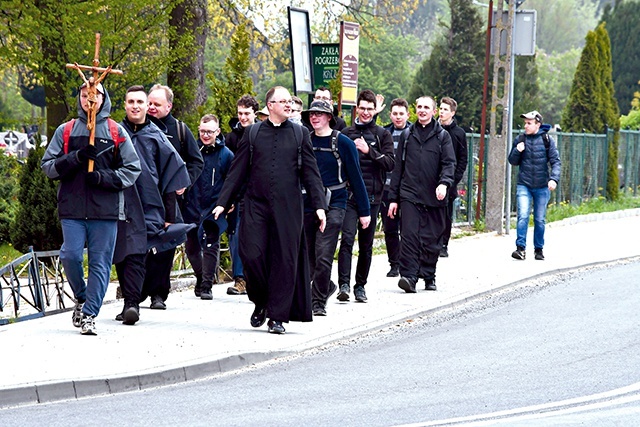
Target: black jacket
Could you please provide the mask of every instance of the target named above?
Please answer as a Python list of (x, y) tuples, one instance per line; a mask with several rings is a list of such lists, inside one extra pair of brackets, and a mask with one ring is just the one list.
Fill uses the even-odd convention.
[(178, 120), (170, 114), (161, 119), (150, 117), (151, 121), (157, 125), (165, 134), (186, 165), (190, 180), (192, 184), (196, 181), (203, 169), (204, 162), (197, 143), (192, 133), (186, 125), (185, 130), (184, 140), (181, 144), (178, 133)]
[(433, 130), (429, 133), (424, 141), (420, 140), (416, 126), (421, 126), (418, 123), (411, 125), (402, 135), (398, 145), (396, 166), (393, 172), (389, 196), (389, 201), (398, 203), (402, 201), (407, 201), (417, 204), (433, 207), (444, 207), (448, 201), (446, 197), (442, 200), (436, 199), (436, 189), (438, 185), (443, 184), (449, 188), (453, 183), (455, 167), (455, 156), (450, 135), (435, 121)]
[(453, 183), (449, 189), (449, 197), (453, 198), (457, 197), (457, 185), (461, 180), (467, 168), (468, 162), (468, 154), (466, 134), (462, 128), (458, 126), (454, 118), (449, 125), (441, 125), (450, 134), (452, 141), (456, 160), (456, 164)]
[(346, 128), (341, 132), (353, 140), (361, 137), (368, 143), (370, 150), (366, 154), (359, 151), (360, 165), (367, 192), (371, 203), (375, 204), (380, 203), (387, 172), (392, 171), (395, 165), (394, 146), (393, 139), (390, 132), (377, 125), (373, 119), (369, 123), (363, 124), (356, 123), (355, 125)]

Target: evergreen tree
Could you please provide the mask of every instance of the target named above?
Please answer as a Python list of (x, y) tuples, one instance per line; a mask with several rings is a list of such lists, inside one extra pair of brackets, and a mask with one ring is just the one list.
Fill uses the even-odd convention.
[(253, 84), (249, 75), (250, 43), (250, 35), (246, 25), (239, 25), (232, 37), (232, 41), (231, 50), (223, 68), (223, 78), (219, 78), (212, 74), (207, 75), (211, 82), (211, 89), (212, 93), (210, 110), (219, 117), (220, 122), (220, 126), (226, 134), (231, 130), (228, 124), (229, 120), (237, 115), (236, 106), (237, 101), (242, 95), (247, 94), (256, 95), (253, 91)]
[(618, 163), (619, 130), (620, 126), (619, 112), (614, 94), (612, 75), (611, 46), (605, 23), (601, 23), (595, 30), (588, 33), (586, 39), (586, 44), (576, 71), (569, 100), (563, 112), (562, 127), (564, 131), (573, 132), (604, 133), (606, 129), (614, 129), (614, 134), (609, 143), (608, 152), (606, 197), (610, 200), (616, 200), (618, 196), (619, 179), (617, 171)]
[(472, 0), (448, 0), (451, 16), (450, 23), (441, 23), (446, 31), (443, 37), (438, 39), (429, 58), (424, 61), (416, 74), (409, 96), (411, 100), (423, 95), (431, 95), (439, 99), (445, 96), (453, 97), (458, 103), (457, 117), (460, 125), (478, 127), (480, 125), (484, 60), (485, 33), (483, 22), (476, 7), (472, 4)]
[(41, 147), (37, 140), (37, 149), (30, 151), (27, 161), (20, 176), (20, 188), (18, 196), (18, 210), (11, 231), (11, 238), (14, 248), (22, 253), (27, 252), (29, 246), (33, 246), (36, 251), (60, 249), (62, 242), (62, 234), (60, 224), (57, 215), (57, 198), (56, 193), (57, 187), (56, 183), (47, 177), (41, 169), (40, 163), (45, 151), (45, 147)]
[(10, 243), (10, 230), (16, 214), (18, 204), (17, 201), (18, 197), (19, 183), (18, 179), (20, 171), (20, 165), (15, 157), (5, 155), (0, 148), (0, 244)]
[(609, 200), (617, 200), (619, 196), (619, 184), (618, 165), (619, 143), (620, 115), (617, 100), (616, 102), (614, 85), (612, 75), (612, 56), (610, 39), (604, 22), (597, 27), (596, 31), (598, 42), (598, 47), (600, 59), (600, 76), (601, 92), (603, 96), (602, 111), (602, 120), (605, 128), (614, 130), (613, 137), (609, 140), (607, 171), (607, 184), (606, 195)]
[(602, 17), (602, 22), (606, 22), (606, 27), (611, 41), (612, 71), (612, 77), (615, 89), (615, 95), (618, 102), (618, 108), (622, 114), (628, 114), (631, 108), (631, 101), (635, 92), (640, 89), (639, 79), (640, 61), (640, 55), (637, 54), (640, 43), (640, 2), (635, 1), (616, 1), (615, 7), (607, 6)]

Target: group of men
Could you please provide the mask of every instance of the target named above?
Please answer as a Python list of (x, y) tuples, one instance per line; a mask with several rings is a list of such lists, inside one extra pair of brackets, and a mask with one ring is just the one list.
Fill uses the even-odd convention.
[[(126, 117), (119, 126), (109, 118), (110, 100), (102, 85), (97, 86), (97, 104), (88, 107), (88, 88), (85, 82), (78, 95), (78, 120), (59, 126), (41, 162), (48, 177), (60, 180), (58, 202), (64, 240), (60, 257), (77, 302), (71, 319), (84, 335), (96, 335), (95, 321), (107, 288), (111, 263), (115, 263), (125, 305), (116, 319), (132, 326), (139, 320), (139, 304), (149, 296), (151, 309), (166, 309), (175, 247), (183, 242), (196, 277), (195, 296), (211, 301), (213, 284), (217, 282), (220, 234), (228, 232), (234, 282), (226, 291), (232, 295), (246, 295), (256, 306), (249, 320), (253, 327), (260, 327), (268, 320), (269, 333), (285, 334), (284, 323), (327, 315), (327, 301), (337, 291), (338, 301), (350, 301), (352, 251), (357, 233), (359, 250), (352, 293), (356, 302), (367, 302), (365, 287), (369, 275), (377, 216), (381, 211), (390, 266), (389, 277), (399, 277), (398, 286), (407, 293), (415, 293), (418, 280), (423, 278), (426, 290), (436, 290), (435, 276), (438, 257), (447, 256), (455, 189), (467, 166), (466, 136), (453, 119), (458, 105), (452, 98), (442, 98), (439, 121), (435, 119), (436, 101), (427, 95), (416, 100), (417, 123), (408, 123), (409, 105), (403, 98), (391, 101), (391, 124), (385, 128), (376, 124), (377, 115), (384, 107), (382, 97), (367, 89), (358, 95), (353, 126), (348, 126), (335, 113), (330, 92), (320, 87), (308, 109), (284, 87), (275, 87), (266, 92), (266, 119), (258, 121), (259, 103), (248, 94), (237, 101), (237, 118), (230, 121), (232, 131), (222, 136), (218, 117), (210, 113), (201, 118), (197, 141), (184, 123), (171, 116), (173, 94), (168, 86), (154, 85), (147, 95), (142, 86), (129, 87), (125, 99)], [(89, 144), (88, 115), (91, 107), (97, 108), (94, 145)], [(337, 285), (331, 279), (333, 257), (340, 239)], [(84, 244), (88, 248), (89, 274), (85, 284), (82, 266)]]

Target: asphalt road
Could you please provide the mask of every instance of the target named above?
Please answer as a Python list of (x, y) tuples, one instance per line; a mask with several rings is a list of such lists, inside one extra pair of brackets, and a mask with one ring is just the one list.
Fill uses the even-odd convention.
[[(294, 426), (505, 425), (514, 426), (579, 425), (617, 426), (640, 425), (640, 261), (558, 275), (519, 286), (472, 303), (309, 352), (197, 382), (118, 395), (0, 410), (0, 423), (4, 426), (103, 426), (119, 425)], [(80, 355), (76, 357), (94, 357), (99, 364), (99, 355)]]

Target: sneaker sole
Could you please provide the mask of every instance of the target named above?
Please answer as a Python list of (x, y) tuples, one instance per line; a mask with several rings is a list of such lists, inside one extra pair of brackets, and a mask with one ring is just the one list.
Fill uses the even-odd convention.
[(246, 295), (246, 292), (241, 292), (234, 288), (231, 288), (231, 287), (227, 289), (227, 295)]
[(341, 292), (339, 292), (337, 296), (337, 299), (342, 302), (346, 302), (349, 301), (350, 297), (349, 293)]
[(211, 295), (201, 295), (201, 300), (213, 300), (213, 296)]
[(407, 279), (401, 278), (398, 283), (398, 287), (405, 291), (407, 293), (416, 293), (416, 292), (415, 288), (412, 288), (410, 283)]
[(356, 302), (365, 303), (366, 303), (368, 299), (366, 298), (357, 298), (356, 296), (355, 300)]
[(134, 325), (139, 319), (139, 315), (138, 311), (134, 308), (128, 308), (124, 313), (122, 323), (126, 325)]
[(96, 336), (97, 334), (97, 332), (93, 330), (89, 330), (91, 331), (81, 331), (81, 334), (87, 336)]

